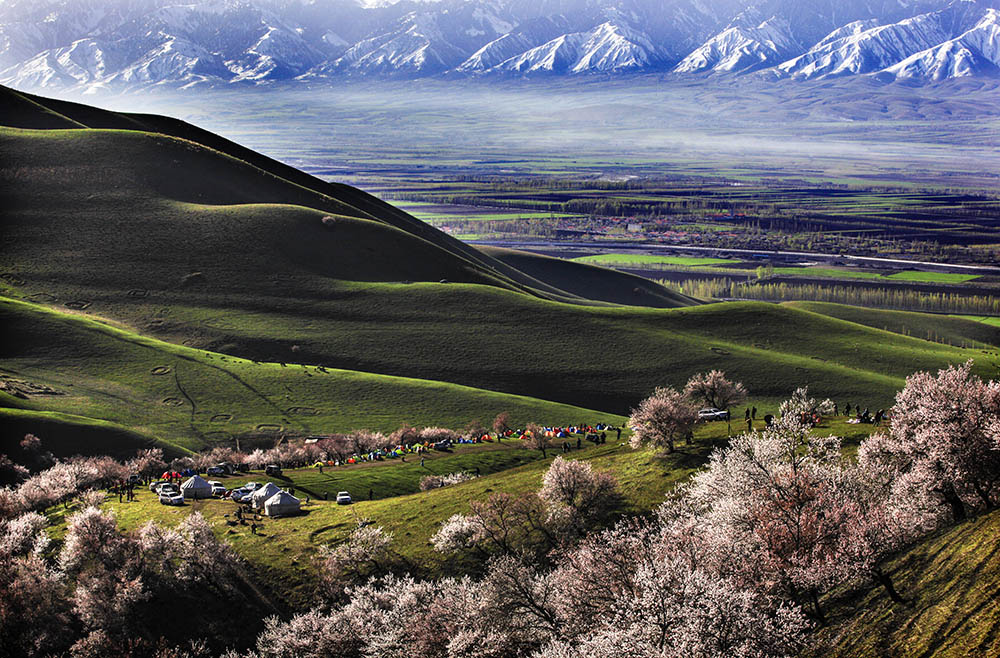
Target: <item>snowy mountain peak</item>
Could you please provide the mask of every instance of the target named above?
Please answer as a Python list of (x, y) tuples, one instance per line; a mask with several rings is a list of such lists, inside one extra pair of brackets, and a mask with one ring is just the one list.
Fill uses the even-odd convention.
[(954, 77), (998, 75), (996, 19), (1000, 0), (712, 0), (348, 0), (9, 0), (0, 3), (0, 82), (20, 88), (52, 87), (133, 89), (151, 85), (258, 84), (287, 79), (321, 80), (343, 76), (504, 75), (668, 72), (679, 76), (708, 73), (732, 75), (762, 72), (765, 76), (801, 80), (863, 74), (881, 79), (938, 80)]
[(728, 72), (739, 72), (757, 69), (770, 64), (775, 64), (794, 51), (797, 45), (787, 20), (773, 17), (753, 26), (732, 26), (715, 36), (682, 60), (673, 70), (678, 73), (692, 73), (705, 71)]

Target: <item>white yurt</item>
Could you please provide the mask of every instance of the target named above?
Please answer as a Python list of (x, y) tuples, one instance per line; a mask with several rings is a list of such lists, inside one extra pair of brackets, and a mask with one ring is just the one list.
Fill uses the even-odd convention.
[(279, 491), (264, 502), (264, 514), (270, 517), (274, 517), (294, 515), (299, 513), (301, 503), (299, 499), (284, 491)]
[(253, 492), (250, 497), (250, 505), (255, 509), (262, 509), (266, 500), (278, 492), (279, 488), (271, 482), (268, 482), (267, 484)]
[(204, 479), (196, 474), (184, 482), (180, 487), (182, 495), (187, 499), (195, 499), (208, 498), (212, 496), (212, 486)]

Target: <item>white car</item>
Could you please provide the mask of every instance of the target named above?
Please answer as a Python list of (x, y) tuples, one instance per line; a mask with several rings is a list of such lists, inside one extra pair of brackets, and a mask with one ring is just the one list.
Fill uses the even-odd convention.
[(166, 505), (184, 505), (184, 498), (182, 494), (178, 492), (161, 492), (159, 495), (159, 503)]
[(149, 490), (152, 492), (156, 492), (161, 485), (168, 484), (168, 482), (163, 480), (158, 480), (150, 483), (149, 486)]
[(244, 498), (245, 498), (253, 492), (243, 487), (232, 490), (230, 493), (230, 498), (235, 502), (242, 502)]
[(252, 492), (263, 486), (259, 483), (254, 482), (250, 482), (243, 485), (242, 484), (242, 488), (246, 489), (251, 492)]
[(225, 486), (219, 481), (208, 481), (208, 483), (212, 488), (212, 495), (215, 497), (222, 497), (227, 490)]
[(720, 410), (716, 408), (710, 408), (706, 409), (703, 409), (698, 412), (698, 419), (703, 420), (713, 421), (716, 420), (729, 420), (730, 414), (728, 411)]
[(343, 505), (352, 503), (352, 499), (348, 491), (342, 491), (337, 493), (336, 500), (337, 504)]
[(223, 475), (226, 471), (222, 467), (218, 466), (210, 466), (206, 471), (206, 475)]
[(172, 483), (166, 482), (159, 484), (153, 491), (159, 495), (167, 493), (173, 493), (180, 494), (180, 490), (178, 486)]

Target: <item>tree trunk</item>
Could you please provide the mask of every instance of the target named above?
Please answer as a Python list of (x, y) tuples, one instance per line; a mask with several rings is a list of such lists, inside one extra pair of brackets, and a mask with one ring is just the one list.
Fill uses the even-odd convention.
[(974, 482), (973, 487), (978, 495), (983, 501), (986, 509), (992, 509), (994, 505), (992, 500), (986, 491), (984, 490), (979, 482)]
[(813, 615), (820, 626), (825, 627), (827, 624), (827, 620), (822, 610), (818, 593), (815, 589), (811, 589), (810, 594), (813, 605)]
[(968, 517), (964, 504), (951, 483), (947, 482), (941, 487), (940, 491), (945, 501), (950, 506), (955, 521), (960, 522), (965, 521)]
[(892, 601), (901, 604), (908, 604), (909, 602), (900, 595), (895, 588), (891, 577), (883, 571), (881, 567), (876, 567), (874, 572), (879, 582), (884, 588)]

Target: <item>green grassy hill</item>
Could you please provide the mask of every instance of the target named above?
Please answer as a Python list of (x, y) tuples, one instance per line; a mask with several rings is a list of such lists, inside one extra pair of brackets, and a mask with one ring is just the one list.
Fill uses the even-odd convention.
[[(311, 257), (320, 252), (335, 264), (339, 277), (354, 280), (438, 280), (444, 278), (494, 284), (549, 298), (579, 303), (594, 302), (566, 292), (508, 266), (354, 187), (323, 181), (184, 122), (161, 116), (114, 113), (75, 103), (43, 98), (0, 87), (0, 127), (42, 129), (54, 133), (41, 140), (42, 130), (5, 130), (0, 135), (5, 154), (5, 172), (18, 180), (6, 202), (12, 219), (21, 216), (20, 210), (38, 210), (39, 191), (57, 208), (70, 209), (79, 222), (90, 207), (105, 220), (115, 220), (137, 238), (140, 222), (143, 232), (187, 228), (174, 225), (176, 202), (190, 202), (203, 205), (278, 204), (268, 210), (272, 229), (281, 230), (287, 242), (320, 241), (309, 245)], [(327, 214), (375, 221), (438, 248), (428, 253), (415, 252), (404, 259), (390, 249), (385, 252), (352, 242), (350, 231), (338, 240), (317, 231), (287, 232), (281, 218), (288, 206), (303, 206)], [(186, 216), (213, 228), (200, 227), (219, 240), (198, 243), (218, 259), (229, 258), (261, 265), (239, 252), (240, 241), (229, 239), (238, 234), (250, 236), (255, 227), (241, 222), (239, 214), (199, 218), (200, 207), (185, 207)], [(137, 208), (145, 201), (175, 202), (149, 205), (142, 213), (124, 212), (113, 191), (133, 199)], [(75, 227), (79, 241), (103, 237), (113, 226)], [(337, 243), (353, 257), (351, 262), (338, 262)], [(284, 264), (280, 254), (270, 254), (272, 269)], [(127, 255), (117, 254), (116, 264), (126, 266)], [(322, 225), (332, 232), (339, 226), (332, 222)], [(681, 305), (693, 304), (691, 299), (677, 298)], [(290, 265), (301, 265), (292, 253)], [(59, 174), (48, 167), (57, 161)], [(30, 247), (31, 238), (17, 244)]]
[(942, 342), (953, 345), (984, 348), (990, 350), (1000, 347), (1000, 327), (972, 320), (937, 314), (864, 308), (823, 302), (789, 302), (784, 305), (871, 327), (935, 342)]
[[(57, 454), (94, 453), (104, 448), (120, 454), (122, 427), (140, 448), (154, 437), (188, 450), (216, 444), (232, 445), (235, 438), (242, 438), (245, 444), (272, 444), (281, 435), (366, 429), (391, 431), (406, 423), (462, 428), (472, 419), (488, 425), (500, 411), (508, 411), (517, 424), (535, 421), (556, 423), (591, 422), (622, 422), (620, 417), (571, 406), (444, 383), (296, 365), (257, 362), (166, 343), (87, 318), (54, 311), (38, 305), (0, 298), (0, 322), (14, 339), (0, 343), (0, 380), (26, 382), (46, 391), (17, 401), (20, 409), (6, 412), (5, 417), (18, 422), (3, 434), (4, 441), (21, 437), (34, 426), (45, 441)], [(94, 431), (76, 431), (94, 425), (94, 430), (105, 431), (97, 446), (90, 444)], [(53, 427), (55, 421), (77, 424)], [(86, 419), (110, 421), (102, 425)]]

